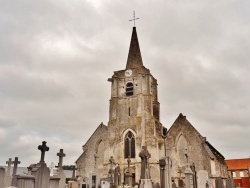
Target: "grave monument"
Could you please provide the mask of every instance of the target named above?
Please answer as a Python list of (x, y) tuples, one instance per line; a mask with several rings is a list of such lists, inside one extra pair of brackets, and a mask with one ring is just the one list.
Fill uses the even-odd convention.
[(151, 156), (151, 155), (148, 151), (146, 146), (142, 146), (142, 149), (140, 153), (139, 152), (139, 156), (141, 159), (141, 170), (140, 183), (139, 187), (142, 188), (152, 188), (152, 181), (150, 177), (150, 172), (148, 160)]

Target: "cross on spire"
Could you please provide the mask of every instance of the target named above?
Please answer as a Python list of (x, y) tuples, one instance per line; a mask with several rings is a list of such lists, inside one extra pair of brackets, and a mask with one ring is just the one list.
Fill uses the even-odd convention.
[(45, 152), (48, 151), (49, 151), (49, 147), (46, 146), (46, 141), (44, 141), (41, 143), (43, 144), (38, 146), (38, 150), (41, 150), (41, 158), (40, 163), (44, 163), (45, 161), (44, 160), (45, 156)]
[(141, 18), (135, 18), (135, 11), (133, 11), (133, 19), (129, 20), (130, 21), (134, 21), (134, 28), (135, 26), (135, 20), (139, 19)]
[(67, 156), (63, 153), (63, 149), (60, 149), (60, 152), (56, 154), (58, 155), (56, 156), (59, 156), (59, 162), (57, 167), (60, 169), (62, 169), (63, 161), (63, 157)]

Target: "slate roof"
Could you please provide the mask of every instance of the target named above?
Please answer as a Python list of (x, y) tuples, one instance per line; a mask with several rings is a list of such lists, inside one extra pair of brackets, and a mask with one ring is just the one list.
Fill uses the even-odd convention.
[(129, 51), (127, 62), (126, 69), (133, 68), (135, 68), (143, 66), (143, 65), (140, 49), (137, 35), (136, 28), (137, 27), (133, 27), (133, 29), (131, 39)]

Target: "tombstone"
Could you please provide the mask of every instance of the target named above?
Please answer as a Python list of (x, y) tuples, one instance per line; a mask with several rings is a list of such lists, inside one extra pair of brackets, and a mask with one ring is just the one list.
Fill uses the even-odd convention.
[(76, 175), (76, 170), (77, 170), (76, 166), (74, 164), (73, 168), (71, 180), (77, 181), (76, 180), (76, 176), (75, 173)]
[(18, 163), (19, 164), (22, 162), (18, 161), (18, 157), (15, 157), (15, 161), (14, 159), (13, 164), (14, 164), (12, 177), (11, 186), (12, 186), (16, 187), (17, 185), (17, 180), (16, 175)]
[(143, 188), (152, 188), (152, 180), (150, 178), (150, 173), (148, 160), (151, 156), (149, 152), (148, 151), (146, 146), (142, 146), (142, 150), (139, 154), (139, 156), (141, 159), (141, 171), (140, 186), (138, 187)]
[(17, 178), (17, 187), (20, 188), (35, 188), (35, 177), (30, 175), (23, 175), (25, 176), (18, 175)]
[(62, 168), (63, 164), (63, 157), (64, 157), (67, 155), (63, 153), (63, 149), (60, 149), (59, 153), (57, 153), (57, 155), (59, 158), (59, 162), (57, 168), (58, 166), (58, 170), (56, 176), (58, 178), (60, 178), (59, 183), (59, 188), (65, 188), (66, 181), (66, 177), (64, 172), (63, 170), (63, 166)]
[(198, 176), (197, 181), (198, 188), (206, 188), (206, 184), (208, 180), (209, 176), (208, 178), (208, 172), (205, 170), (199, 170), (197, 173), (197, 178)]
[(114, 171), (113, 167), (115, 164), (115, 162), (113, 156), (111, 156), (109, 160), (110, 164), (110, 168), (108, 174), (108, 181), (110, 182), (110, 186), (113, 187), (114, 185), (114, 175), (115, 171)]
[(218, 176), (215, 180), (215, 188), (224, 188), (223, 181), (223, 179), (219, 177)]
[(131, 187), (132, 187), (132, 176), (131, 172), (130, 167), (131, 162), (130, 157), (127, 159), (128, 165), (127, 172), (125, 174), (125, 184)]
[(195, 164), (193, 162), (192, 165), (190, 167), (193, 173), (193, 187), (196, 188), (197, 188), (197, 173), (195, 168)]
[(170, 188), (172, 187), (171, 178), (170, 167), (171, 169), (171, 161), (169, 157), (164, 157), (159, 160), (160, 170), (160, 182), (161, 188)]
[(160, 186), (161, 188), (165, 188), (165, 173), (166, 161), (164, 156), (163, 159), (162, 157), (159, 161), (160, 171)]
[(185, 172), (184, 170), (185, 178), (185, 187), (188, 188), (192, 188), (194, 187), (193, 182), (194, 182), (193, 177), (193, 173), (190, 167), (190, 165), (188, 159), (189, 155), (188, 157), (188, 151), (189, 150), (185, 149), (186, 165)]
[(7, 166), (8, 164), (7, 171), (5, 177), (5, 184), (4, 182), (5, 186), (6, 187), (12, 186), (11, 185), (12, 178), (11, 175), (11, 171), (10, 173), (11, 169), (11, 165), (12, 165), (14, 161), (13, 162), (11, 158), (10, 157), (8, 161), (6, 161)]
[(5, 178), (6, 174), (5, 169), (6, 168), (0, 167), (0, 188), (5, 188), (6, 187), (5, 184)]
[[(50, 177), (49, 188), (59, 188), (59, 182), (60, 178), (58, 177), (52, 176), (54, 177)], [(65, 188), (65, 184), (64, 187)]]
[(114, 180), (115, 178), (114, 182), (115, 180), (115, 185), (119, 186), (120, 184), (121, 186), (121, 172), (119, 164), (115, 167)]
[(49, 151), (49, 147), (46, 146), (46, 142), (44, 141), (43, 140), (42, 145), (39, 145), (38, 148), (41, 152), (41, 158), (39, 163), (33, 166), (32, 171), (31, 169), (31, 173), (34, 177), (35, 175), (35, 188), (47, 188), (49, 187), (50, 177), (50, 173), (49, 169), (46, 164), (44, 158), (45, 160), (45, 152), (48, 151)]

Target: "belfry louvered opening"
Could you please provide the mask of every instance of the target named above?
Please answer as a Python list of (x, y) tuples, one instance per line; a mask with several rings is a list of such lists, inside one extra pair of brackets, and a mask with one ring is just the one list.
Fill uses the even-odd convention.
[(132, 96), (133, 94), (133, 83), (130, 82), (126, 84), (126, 96)]

